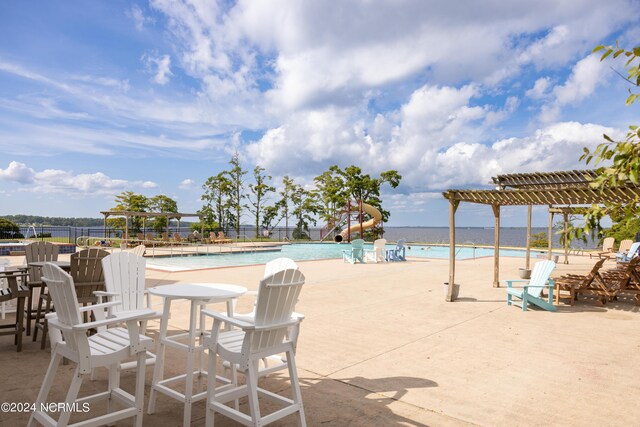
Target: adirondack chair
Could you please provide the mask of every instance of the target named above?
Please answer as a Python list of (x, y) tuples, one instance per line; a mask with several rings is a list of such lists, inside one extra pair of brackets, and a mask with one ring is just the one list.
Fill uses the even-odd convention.
[(146, 246), (142, 244), (140, 244), (131, 249), (128, 249), (127, 252), (131, 252), (140, 257), (143, 257), (145, 253), (146, 249)]
[(360, 239), (356, 239), (351, 241), (351, 248), (347, 250), (342, 250), (343, 256), (343, 261), (353, 264), (357, 262), (364, 263), (364, 240)]
[(382, 262), (386, 261), (386, 253), (385, 255), (386, 247), (386, 239), (378, 239), (374, 241), (372, 249), (364, 249), (364, 257), (367, 262), (371, 261), (375, 263)]
[[(100, 291), (94, 292), (98, 298), (98, 302), (101, 303), (108, 298), (121, 303), (110, 308), (107, 313), (109, 317), (118, 317), (127, 312), (141, 310), (151, 310), (153, 315), (147, 316), (140, 326), (140, 334), (146, 334), (147, 320), (160, 319), (161, 313), (152, 310), (151, 299), (145, 288), (145, 273), (146, 259), (131, 252), (116, 252), (102, 259), (102, 266), (106, 291)], [(155, 364), (156, 356), (148, 350), (145, 360), (146, 364), (151, 365)], [(131, 369), (135, 367), (135, 362), (122, 363), (122, 369)]]
[[(550, 276), (556, 265), (552, 260), (538, 261), (534, 266), (530, 280), (507, 280), (507, 305), (520, 305), (523, 311), (527, 311), (528, 306), (532, 304), (549, 311), (555, 311), (556, 307), (553, 304), (553, 296), (554, 284)], [(540, 297), (544, 289), (548, 289), (548, 300), (546, 301)], [(521, 288), (515, 288), (512, 284), (519, 282), (529, 282)], [(521, 304), (517, 304), (513, 299), (514, 297), (522, 301)]]
[[(570, 305), (573, 305), (576, 299), (577, 291), (581, 289), (585, 289), (592, 286), (592, 282), (596, 281), (604, 286), (604, 280), (599, 271), (602, 267), (606, 259), (603, 258), (595, 264), (589, 274), (585, 275), (580, 275), (570, 274), (554, 279), (556, 304), (559, 304), (561, 298), (568, 298)], [(560, 294), (564, 291), (569, 292), (567, 297)]]
[(396, 244), (396, 247), (387, 251), (386, 256), (386, 261), (406, 261), (405, 252), (405, 248), (404, 244), (406, 243), (406, 239), (399, 239)]
[(612, 237), (608, 237), (603, 240), (602, 251), (599, 252), (594, 254), (592, 252), (590, 255), (590, 259), (594, 256), (598, 256), (598, 258), (603, 258), (607, 259), (614, 254), (614, 249), (615, 239)]
[(227, 243), (231, 243), (232, 241), (232, 239), (227, 238), (222, 230), (221, 229), (218, 233), (218, 237), (215, 239), (215, 243), (223, 243), (221, 244)]
[[(30, 290), (25, 310), (26, 318), (26, 335), (31, 335), (31, 321), (36, 317), (37, 311), (37, 306), (34, 306), (34, 302), (39, 301), (40, 294), (45, 291), (41, 276), (41, 267), (30, 266), (29, 271), (29, 278), (27, 284)], [(25, 246), (25, 256), (27, 265), (33, 262), (37, 262), (58, 261), (59, 247), (49, 242), (38, 241)], [(39, 322), (41, 319), (36, 318), (36, 322)]]
[(604, 276), (604, 284), (603, 288), (599, 289), (601, 297), (605, 302), (607, 298), (612, 299), (612, 297), (633, 295), (634, 299), (636, 305), (640, 305), (640, 274), (638, 271), (638, 265), (640, 265), (640, 257), (635, 257), (625, 265), (613, 270), (606, 272)]
[(626, 252), (619, 252), (616, 256), (616, 261), (624, 263), (624, 262), (628, 262), (633, 258), (637, 256), (638, 256), (638, 251), (640, 248), (640, 242), (634, 242), (629, 248)]
[[(72, 254), (70, 258), (70, 274), (73, 279), (79, 304), (84, 305), (93, 304), (97, 302), (97, 298), (94, 294), (94, 291), (104, 290), (104, 279), (102, 271), (101, 259), (109, 255), (109, 252), (98, 248), (88, 248)], [(36, 322), (33, 337), (34, 343), (37, 339), (37, 335), (38, 329), (42, 329), (41, 349), (45, 348), (47, 336), (48, 328), (45, 314), (51, 311), (51, 299), (49, 293), (41, 293), (36, 316)]]
[[(77, 298), (72, 277), (55, 265), (47, 263), (43, 268), (43, 280), (47, 285), (57, 311), (48, 315), (51, 339), (55, 343), (52, 347), (52, 357), (34, 406), (35, 410), (30, 417), (28, 426), (33, 426), (36, 421), (46, 426), (68, 426), (73, 411), (62, 411), (57, 421), (48, 413), (42, 410), (48, 400), (48, 395), (53, 384), (56, 372), (63, 357), (77, 364), (64, 403), (66, 407), (78, 406), (82, 409), (84, 403), (108, 399), (107, 413), (72, 425), (94, 426), (112, 424), (119, 420), (135, 416), (135, 425), (141, 427), (143, 419), (144, 387), (144, 352), (153, 345), (153, 340), (139, 333), (138, 322), (151, 311), (131, 312), (118, 318), (105, 319), (100, 317), (105, 307), (120, 304), (116, 302), (100, 304), (80, 308), (77, 303)], [(83, 375), (91, 372), (93, 368), (105, 366), (109, 369), (108, 391), (77, 399), (82, 383)], [(137, 363), (135, 395), (131, 395), (120, 387), (119, 362), (131, 356), (136, 356)], [(89, 330), (119, 323), (127, 323), (124, 335), (110, 328), (88, 337)], [(93, 310), (98, 320), (83, 324), (81, 313), (88, 310)], [(117, 400), (125, 409), (115, 409), (111, 402)]]
[[(30, 291), (26, 284), (27, 273), (23, 271), (13, 270), (9, 270), (5, 271), (4, 266), (0, 272), (0, 281), (6, 282), (7, 288), (0, 288), (0, 303), (4, 304), (16, 300), (16, 310), (15, 321), (9, 324), (0, 325), (0, 335), (14, 335), (14, 342), (19, 353), (22, 349), (22, 338), (24, 330), (24, 311), (25, 303)], [(19, 278), (22, 283), (17, 282)]]
[[(268, 262), (265, 267), (263, 279), (284, 270), (291, 269), (297, 270), (298, 266), (293, 260), (285, 257), (281, 257)], [(259, 375), (262, 376), (287, 368), (286, 358), (275, 355), (270, 357), (262, 359), (262, 364), (259, 368)], [(256, 306), (254, 302), (253, 310), (249, 313), (234, 313), (233, 317), (248, 322), (254, 322), (255, 318), (255, 310)], [(299, 327), (293, 327), (289, 329), (288, 336), (294, 344), (294, 352), (297, 344), (297, 338), (299, 334)], [(301, 320), (304, 320), (304, 315), (299, 313), (293, 313), (293, 316)], [(257, 291), (249, 291), (244, 295), (252, 295), (257, 296)], [(230, 369), (230, 365), (226, 363), (225, 367)], [(231, 374), (235, 377), (235, 371)], [(234, 299), (234, 304), (237, 302)]]
[[(228, 317), (212, 310), (203, 310), (204, 315), (212, 317), (214, 321), (210, 336), (205, 339), (205, 345), (209, 350), (209, 361), (208, 368), (209, 378), (215, 378), (216, 374), (218, 356), (243, 372), (246, 378), (246, 384), (239, 385), (233, 380), (228, 384), (218, 387), (215, 381), (210, 381), (208, 386), (206, 422), (207, 426), (213, 426), (215, 412), (220, 413), (244, 425), (251, 426), (265, 425), (296, 412), (298, 425), (306, 425), (299, 382), (296, 368), (294, 343), (288, 336), (289, 328), (298, 326), (300, 319), (292, 317), (293, 311), (306, 277), (298, 270), (288, 269), (276, 273), (261, 280), (259, 287), (255, 318), (254, 323)], [(264, 357), (285, 353), (292, 389), (292, 400), (266, 390), (258, 386), (258, 362)], [(262, 415), (258, 400), (259, 396), (264, 396), (284, 407), (265, 416)], [(228, 406), (227, 402), (236, 402), (242, 396), (248, 396), (249, 414), (245, 414), (235, 407)], [(239, 329), (224, 332), (221, 327), (223, 322)]]

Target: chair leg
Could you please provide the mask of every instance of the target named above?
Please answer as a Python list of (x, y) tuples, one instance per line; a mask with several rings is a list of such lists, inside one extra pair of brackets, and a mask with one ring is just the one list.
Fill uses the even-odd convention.
[(212, 404), (215, 400), (216, 379), (217, 375), (217, 355), (215, 350), (209, 349), (208, 368), (208, 376), (209, 380), (207, 389), (206, 412), (206, 427), (214, 427), (214, 420), (215, 412), (213, 409)]
[(108, 390), (110, 395), (108, 402), (107, 413), (111, 413), (113, 408), (112, 407), (113, 401), (112, 396), (113, 390), (120, 387), (120, 374), (119, 363), (115, 363), (117, 364), (110, 365), (108, 369)]
[(143, 423), (144, 401), (145, 372), (146, 366), (146, 352), (140, 352), (137, 356), (136, 384), (135, 397), (135, 405), (137, 409), (137, 415), (135, 421), (136, 427), (142, 427)]
[(298, 427), (306, 427), (306, 422), (302, 400), (302, 398), (295, 360), (293, 350), (286, 351), (287, 362), (292, 390), (293, 401), (298, 405), (297, 421)]
[(51, 297), (47, 298), (47, 302), (45, 310), (45, 314), (43, 314), (42, 332), (41, 345), (41, 349), (44, 350), (46, 346), (46, 344), (48, 333), (48, 321), (45, 316), (46, 314), (51, 312)]
[[(41, 404), (45, 402), (53, 383), (54, 377), (62, 359), (61, 355), (55, 352), (50, 361), (50, 363), (44, 378), (42, 385), (35, 402), (35, 406), (38, 410), (41, 406)], [(32, 413), (29, 420), (28, 425), (30, 427), (33, 425), (34, 419), (34, 413)]]
[(21, 353), (22, 347), (22, 343), (24, 327), (24, 313), (25, 297), (18, 297), (16, 312), (16, 333), (15, 337), (14, 342), (17, 347), (17, 351)]
[(43, 310), (43, 306), (45, 302), (44, 299), (46, 298), (44, 293), (41, 292), (41, 293), (38, 299), (38, 306), (36, 312), (34, 329), (33, 334), (32, 341), (35, 342), (37, 341), (38, 330), (41, 326), (40, 321), (41, 317), (44, 318)]
[(249, 363), (246, 381), (248, 399), (250, 416), (251, 416), (254, 425), (260, 425), (260, 418), (261, 420), (260, 412), (257, 389), (258, 385), (258, 372), (257, 367), (255, 363)]
[[(82, 375), (80, 372), (80, 368), (81, 367), (77, 366), (65, 400), (65, 405), (67, 408), (71, 408), (76, 400), (82, 383)], [(68, 425), (72, 412), (70, 411), (63, 411), (60, 416), (56, 425), (60, 427), (65, 427)]]
[(26, 315), (27, 322), (26, 327), (26, 334), (28, 337), (31, 333), (32, 308), (33, 300), (33, 287), (29, 285), (29, 294), (27, 298)]

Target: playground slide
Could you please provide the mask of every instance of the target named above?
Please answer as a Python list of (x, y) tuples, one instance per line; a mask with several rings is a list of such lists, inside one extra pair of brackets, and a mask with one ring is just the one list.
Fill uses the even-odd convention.
[[(372, 206), (366, 203), (362, 203), (362, 210), (372, 218), (362, 223), (362, 230), (372, 228), (378, 224), (382, 220), (382, 216), (379, 210)], [(360, 224), (358, 223), (344, 230), (337, 236), (335, 240), (339, 242), (347, 238), (348, 234), (355, 232), (360, 232)]]

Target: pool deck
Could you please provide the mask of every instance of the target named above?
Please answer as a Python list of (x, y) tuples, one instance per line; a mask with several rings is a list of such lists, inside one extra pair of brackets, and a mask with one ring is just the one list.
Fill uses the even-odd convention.
[[(338, 260), (309, 261), (298, 263), (307, 280), (296, 309), (305, 315), (296, 357), (308, 425), (312, 426), (362, 426), (423, 425), (446, 426), (478, 425), (495, 426), (542, 425), (568, 426), (637, 425), (640, 418), (640, 308), (621, 300), (600, 307), (583, 300), (573, 306), (561, 305), (556, 313), (507, 307), (504, 288), (492, 288), (493, 258), (457, 261), (457, 282), (461, 283), (460, 298), (452, 304), (444, 301), (442, 282), (448, 281), (448, 260), (414, 259), (404, 263), (350, 265)], [(15, 352), (12, 338), (0, 336), (0, 402), (34, 402), (50, 357), (27, 337), (22, 354)], [(173, 273), (148, 271), (147, 286), (184, 282), (234, 282), (255, 290), (263, 271), (263, 265)], [(182, 405), (166, 396), (159, 396), (157, 414), (144, 416), (145, 426), (176, 426), (182, 422)], [(559, 264), (554, 276), (569, 272), (585, 272), (596, 262), (585, 256), (571, 256), (569, 265)], [(48, 402), (63, 401), (73, 365), (64, 366)], [(503, 257), (500, 263), (502, 278), (516, 278), (523, 259)], [(170, 329), (178, 330), (187, 324), (186, 303), (177, 303), (170, 322)], [(178, 374), (184, 364), (177, 351), (168, 350), (167, 374)], [(0, 426), (25, 425), (28, 414), (1, 414)], [(204, 426), (204, 402), (194, 404), (192, 425)], [(85, 380), (83, 390), (104, 389), (106, 373), (100, 372), (96, 381)], [(277, 389), (283, 389), (286, 376), (275, 375), (262, 381)], [(240, 298), (239, 311), (251, 308), (251, 299)], [(218, 426), (237, 425), (221, 416), (215, 418)], [(272, 425), (295, 426), (294, 416)], [(124, 386), (133, 385), (133, 374), (123, 373)], [(153, 368), (146, 368), (147, 398)], [(150, 324), (150, 335), (157, 335), (157, 323)]]

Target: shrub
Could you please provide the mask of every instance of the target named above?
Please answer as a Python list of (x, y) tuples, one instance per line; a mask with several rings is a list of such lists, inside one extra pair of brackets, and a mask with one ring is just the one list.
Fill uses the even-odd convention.
[(0, 239), (13, 239), (24, 238), (24, 235), (20, 231), (19, 227), (13, 222), (3, 218), (0, 218)]

